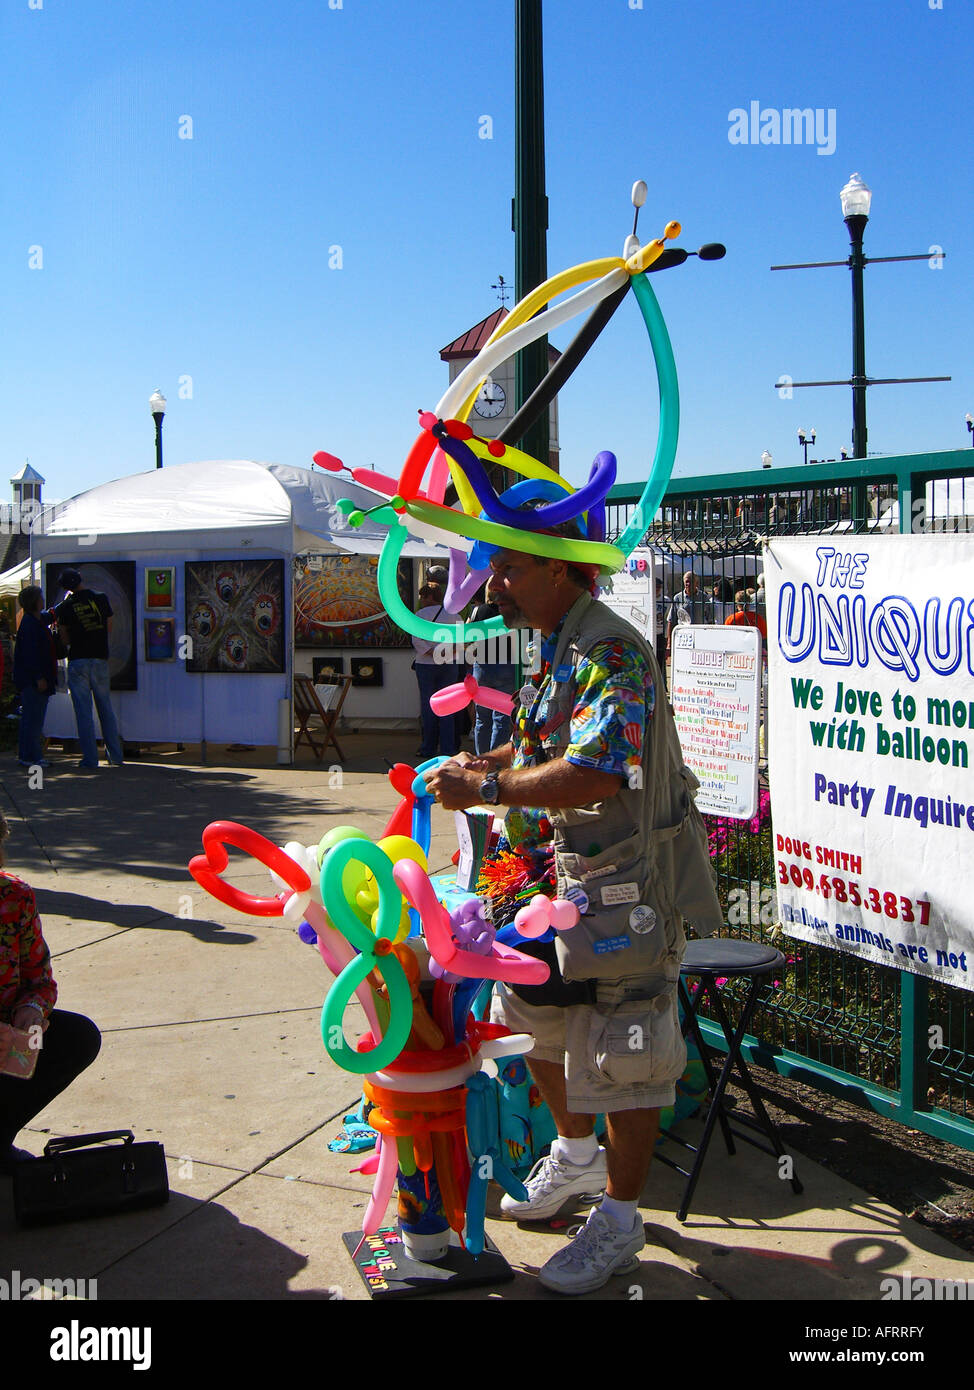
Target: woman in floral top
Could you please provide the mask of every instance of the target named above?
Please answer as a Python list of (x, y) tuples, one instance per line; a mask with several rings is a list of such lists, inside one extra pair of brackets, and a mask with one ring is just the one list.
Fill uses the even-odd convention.
[[(24, 881), (3, 870), (2, 843), (9, 832), (5, 818), (0, 812), (0, 1174), (10, 1173), (13, 1163), (33, 1156), (13, 1146), (15, 1135), (95, 1059), (100, 1048), (101, 1036), (95, 1025), (86, 1017), (53, 1009), (58, 993), (32, 890)], [(15, 1028), (33, 1035), (39, 1045), (36, 1069), (30, 1079), (6, 1073)]]

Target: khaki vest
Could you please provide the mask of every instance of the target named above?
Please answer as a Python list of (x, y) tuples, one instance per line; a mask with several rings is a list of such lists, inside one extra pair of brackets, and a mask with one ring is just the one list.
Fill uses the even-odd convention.
[[(639, 649), (656, 683), (656, 709), (644, 732), (640, 785), (623, 785), (615, 796), (588, 806), (547, 812), (553, 827), (558, 895), (575, 898), (583, 913), (577, 926), (556, 936), (559, 964), (565, 981), (618, 979), (644, 976), (658, 979), (659, 988), (676, 980), (686, 942), (682, 919), (690, 921), (699, 936), (711, 936), (723, 926), (723, 915), (715, 889), (705, 826), (693, 799), (699, 783), (685, 764), (655, 654), (634, 627), (586, 593), (568, 611), (550, 670), (571, 666), (571, 677), (550, 687), (547, 719), (563, 711), (570, 716), (575, 701), (577, 668), (582, 657), (600, 640), (621, 640)], [(547, 757), (563, 755), (571, 734), (568, 718), (543, 743)]]

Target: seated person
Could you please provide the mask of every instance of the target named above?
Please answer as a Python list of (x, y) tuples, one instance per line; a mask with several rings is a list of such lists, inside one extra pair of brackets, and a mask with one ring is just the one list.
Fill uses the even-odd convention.
[[(19, 1130), (62, 1092), (97, 1057), (102, 1037), (93, 1022), (85, 1016), (53, 1009), (58, 990), (53, 978), (48, 948), (43, 938), (32, 889), (23, 880), (3, 870), (2, 843), (10, 832), (0, 811), (0, 1175), (9, 1175), (15, 1163), (34, 1156), (13, 1146)], [(38, 1025), (43, 1031), (34, 1075), (28, 1080), (2, 1071), (10, 1053), (13, 1028), (29, 1032)]]

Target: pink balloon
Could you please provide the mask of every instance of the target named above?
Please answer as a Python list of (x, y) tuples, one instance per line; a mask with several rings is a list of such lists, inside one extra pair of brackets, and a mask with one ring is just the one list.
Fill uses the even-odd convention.
[(549, 903), (549, 921), (552, 928), (557, 931), (565, 931), (570, 929), (578, 923), (580, 915), (577, 905), (569, 899), (556, 898)]
[(547, 931), (550, 924), (549, 919), (549, 911), (550, 901), (545, 895), (539, 894), (533, 898), (529, 904), (519, 910), (514, 919), (514, 925), (521, 936), (530, 939), (539, 937)]
[(428, 948), (439, 965), (454, 974), (476, 979), (493, 979), (516, 984), (540, 984), (549, 978), (548, 965), (495, 942), (490, 953), (485, 956), (459, 948), (453, 937), (448, 913), (437, 899), (429, 877), (415, 861), (404, 859), (392, 866), (394, 879), (407, 898), (420, 914)]
[(513, 713), (514, 703), (514, 698), (510, 692), (504, 692), (490, 687), (478, 686), (473, 698), (476, 704), (510, 715)]
[(379, 1159), (373, 1191), (363, 1219), (362, 1229), (365, 1236), (375, 1234), (381, 1224), (396, 1181), (398, 1170), (398, 1152), (395, 1142), (386, 1142), (380, 1134), (379, 1143)]
[(477, 704), (509, 715), (513, 713), (514, 701), (510, 693), (479, 685), (472, 675), (467, 675), (462, 682), (444, 688), (430, 697), (430, 708), (439, 716), (451, 714), (463, 709), (472, 701)]
[[(467, 676), (463, 682), (448, 686), (430, 696), (430, 707), (437, 716), (443, 716), (455, 713), (464, 708), (470, 703), (477, 686), (472, 676)], [(469, 689), (472, 683), (473, 690)]]
[(380, 1159), (378, 1148), (381, 1143), (381, 1136), (378, 1137), (376, 1150), (366, 1155), (361, 1163), (349, 1170), (352, 1173), (359, 1172), (367, 1175), (374, 1174), (377, 1170), (379, 1165)]
[[(435, 502), (443, 502), (447, 486), (450, 482), (449, 459), (442, 449), (437, 447), (432, 457), (430, 467), (430, 479), (427, 491), (428, 499)], [(457, 611), (451, 609), (444, 603), (447, 612)]]

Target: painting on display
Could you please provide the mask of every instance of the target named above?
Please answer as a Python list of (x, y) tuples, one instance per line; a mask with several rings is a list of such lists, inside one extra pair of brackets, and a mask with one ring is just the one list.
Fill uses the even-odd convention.
[[(369, 648), (399, 648), (411, 646), (411, 637), (388, 617), (382, 605), (377, 586), (378, 556), (344, 554), (336, 556), (309, 555), (294, 557), (295, 645), (304, 647)], [(399, 594), (405, 604), (411, 606), (411, 562), (400, 560), (397, 573)]]
[(344, 674), (344, 657), (320, 657), (313, 658), (312, 666), (313, 674), (312, 681), (316, 684), (322, 681), (330, 681)]
[(352, 682), (353, 686), (379, 687), (383, 685), (383, 662), (381, 657), (370, 657), (358, 658), (354, 657), (350, 659)]
[(145, 586), (144, 603), (146, 611), (172, 610), (175, 605), (174, 593), (175, 575), (175, 567), (156, 567), (144, 570), (144, 582)]
[(186, 667), (187, 672), (265, 674), (282, 673), (285, 669), (284, 614), (284, 561), (280, 559), (249, 559), (244, 560), (188, 561), (185, 567), (185, 607), (187, 635), (192, 639), (192, 650), (187, 654)]
[(49, 608), (62, 601), (65, 594), (59, 578), (64, 569), (78, 568), (87, 589), (105, 594), (112, 610), (112, 625), (109, 641), (109, 666), (112, 690), (137, 690), (136, 630), (135, 626), (136, 596), (135, 584), (136, 567), (134, 561), (101, 560), (88, 562), (47, 562), (45, 576), (45, 601)]
[(175, 660), (175, 620), (171, 618), (145, 618), (144, 622), (145, 642), (145, 661), (150, 662), (159, 662)]

